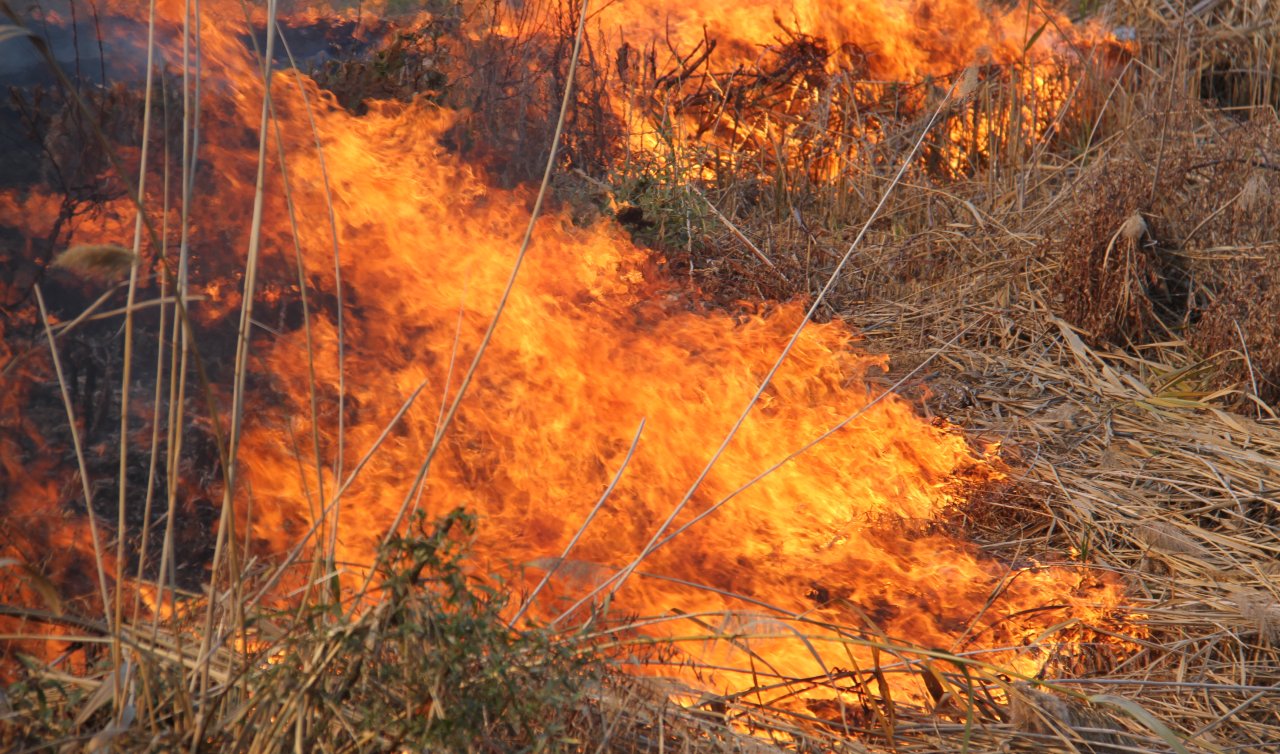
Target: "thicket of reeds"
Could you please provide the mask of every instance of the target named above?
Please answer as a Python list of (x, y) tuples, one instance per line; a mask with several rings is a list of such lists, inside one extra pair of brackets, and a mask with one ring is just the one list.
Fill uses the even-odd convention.
[[(755, 71), (719, 72), (697, 51), (633, 50), (627, 65), (599, 39), (576, 38), (576, 10), (526, 4), (528, 36), (472, 38), (473, 47), (445, 47), (453, 24), (474, 22), (436, 6), (437, 25), (313, 74), (351, 108), (364, 98), (425, 96), (472, 113), (457, 126), (456, 146), (490, 160), (500, 181), (539, 181), (556, 127), (560, 150), (545, 185), (584, 222), (610, 214), (718, 302), (816, 296), (831, 278), (822, 315), (843, 317), (894, 364), (883, 383), (985, 442), (999, 441), (1012, 481), (972, 501), (949, 521), (1003, 560), (1076, 558), (1122, 577), (1144, 636), (1118, 664), (1056, 663), (1053, 678), (1015, 678), (974, 658), (873, 638), (853, 625), (843, 635), (880, 649), (883, 665), (869, 672), (926, 676), (936, 690), (932, 707), (913, 706), (863, 687), (863, 709), (796, 712), (788, 697), (827, 684), (846, 690), (857, 677), (763, 678), (755, 694), (671, 698), (672, 688), (628, 670), (673, 656), (631, 628), (671, 616), (605, 616), (565, 630), (508, 627), (512, 595), (465, 569), (468, 514), (418, 521), (383, 548), (367, 610), (338, 601), (324, 537), (295, 555), (316, 564), (308, 592), (285, 609), (267, 598), (283, 564), (237, 562), (228, 499), (212, 503), (209, 571), (179, 579), (183, 533), (174, 529), (176, 489), (147, 497), (146, 530), (127, 540), (126, 482), (147, 490), (146, 479), (117, 479), (115, 516), (89, 515), (102, 551), (81, 566), (99, 612), (63, 600), (53, 579), (13, 559), (0, 615), (14, 680), (0, 692), (0, 747), (14, 751), (549, 751), (1268, 752), (1280, 744), (1280, 421), (1280, 357), (1276, 92), (1277, 10), (1266, 3), (1115, 0), (1078, 9), (1138, 41), (1073, 62), (1068, 104), (1048, 113), (1025, 101), (1019, 65), (956, 71), (952, 78), (888, 88), (823, 77), (821, 42), (797, 35)], [(236, 365), (232, 420), (211, 439), (195, 418), (210, 400), (176, 262), (164, 283), (160, 341), (144, 347), (125, 337), (124, 366), (142, 349), (157, 365), (156, 405), (168, 406), (171, 437), (153, 439), (149, 469), (179, 463), (185, 430), (232, 453), (247, 367)], [(184, 128), (192, 102), (169, 91), (170, 122), (130, 121), (124, 111), (151, 113), (152, 86), (140, 94), (63, 80), (58, 121), (80, 176), (111, 171), (109, 130)], [(71, 342), (75, 327), (105, 318), (129, 334), (137, 307), (132, 279), (79, 322), (33, 321), (43, 352), (7, 351), (4, 378)], [(134, 248), (78, 248), (60, 256), (62, 266), (130, 276)], [(682, 130), (738, 106), (733, 150), (717, 151)], [(93, 401), (54, 359), (54, 392), (75, 428)], [(960, 145), (947, 140), (938, 123), (988, 115), (1007, 129)], [(627, 151), (625, 133), (651, 127), (671, 150), (659, 159)], [(188, 609), (164, 616), (144, 609), (183, 584)], [(879, 114), (876, 134), (862, 134), (836, 100)], [(631, 98), (634, 121), (617, 120), (599, 107), (604, 93)], [(750, 118), (791, 108), (767, 144)], [(6, 4), (5, 47), (27, 44), (19, 15)], [(138, 189), (72, 181), (88, 203), (96, 193)], [(86, 452), (68, 428), (67, 443), (83, 473)], [(579, 84), (563, 113), (559, 102), (570, 77)], [(689, 642), (727, 639), (709, 625)], [(119, 421), (128, 409), (113, 408), (95, 421)], [(800, 86), (808, 98), (775, 100)], [(153, 550), (129, 556), (127, 541)]]

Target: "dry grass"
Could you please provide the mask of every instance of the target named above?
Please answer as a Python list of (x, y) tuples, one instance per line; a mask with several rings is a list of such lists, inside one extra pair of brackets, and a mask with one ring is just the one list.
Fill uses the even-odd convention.
[[(1121, 574), (1133, 585), (1134, 605), (1151, 634), (1141, 650), (1100, 677), (1070, 682), (1071, 689), (1128, 695), (1197, 743), (1264, 751), (1275, 738), (1277, 658), (1271, 619), (1275, 612), (1276, 490), (1280, 482), (1280, 427), (1228, 412), (1181, 341), (1128, 353), (1092, 350), (1067, 324), (1046, 309), (1034, 286), (1015, 285), (1011, 301), (971, 307), (967, 317), (989, 319), (993, 325), (948, 354), (946, 373), (972, 387), (972, 404), (948, 411), (952, 419), (984, 439), (1000, 439), (1010, 461), (1024, 472), (1018, 484), (967, 517), (972, 531), (1008, 558), (1021, 553), (1073, 553)], [(917, 350), (916, 331), (873, 335), (871, 345), (900, 353), (906, 364)], [(897, 302), (883, 310), (910, 315), (912, 307)]]
[[(1007, 459), (1022, 472), (1017, 486), (967, 513), (968, 525), (998, 553), (1074, 553), (1127, 578), (1150, 635), (1140, 651), (1099, 677), (1071, 680), (1069, 688), (1129, 696), (1185, 736), (1190, 750), (1268, 751), (1280, 737), (1276, 723), (1279, 656), (1275, 644), (1277, 524), (1280, 520), (1280, 428), (1237, 364), (1196, 347), (1215, 320), (1212, 308), (1196, 321), (1154, 321), (1150, 277), (1106, 277), (1097, 259), (1124, 243), (1123, 218), (1135, 210), (1151, 211), (1162, 255), (1188, 256), (1204, 246), (1241, 247), (1241, 237), (1270, 231), (1249, 223), (1220, 224), (1216, 242), (1190, 234), (1212, 228), (1232, 194), (1230, 183), (1177, 180), (1165, 193), (1148, 194), (1150, 167), (1134, 179), (1130, 153), (1159, 149), (1153, 138), (1122, 132), (1095, 158), (1097, 167), (1052, 187), (1030, 211), (986, 207), (1002, 230), (970, 228), (951, 237), (959, 258), (934, 270), (927, 286), (913, 279), (877, 287), (877, 296), (851, 312), (868, 333), (869, 347), (895, 353), (903, 370), (928, 346), (970, 328), (927, 383), (963, 385), (963, 400), (947, 402), (946, 395), (921, 398), (924, 408), (942, 413), (980, 438), (1001, 440)], [(1184, 166), (1200, 162), (1230, 146), (1242, 126), (1182, 101), (1203, 125), (1198, 144), (1165, 136)], [(1141, 203), (1093, 204), (1064, 213), (1077, 221), (1102, 213), (1095, 229), (1060, 223), (1054, 213), (1109, 170), (1126, 177)], [(1268, 300), (1238, 285), (1249, 276), (1201, 266), (1195, 285), (1217, 288), (1211, 308), (1228, 298), (1246, 318), (1271, 316)], [(1103, 285), (1104, 294), (1073, 302), (1063, 280), (1074, 280), (1080, 291)], [(1073, 314), (1098, 329), (1082, 333), (1062, 318)], [(1137, 297), (1143, 317), (1115, 303), (1125, 296)], [(981, 260), (984, 275), (974, 278), (964, 268)], [(1246, 265), (1227, 254), (1226, 271)], [(1082, 248), (1095, 256), (1093, 264), (1082, 263)]]
[[(983, 440), (999, 440), (1019, 480), (1003, 493), (975, 502), (959, 519), (990, 551), (1010, 560), (1028, 554), (1052, 560), (1069, 553), (1125, 576), (1149, 636), (1130, 658), (1094, 677), (1066, 678), (1059, 687), (1135, 700), (1178, 733), (1188, 751), (1270, 751), (1280, 738), (1276, 620), (1280, 615), (1275, 559), (1279, 546), (1280, 430), (1269, 402), (1276, 398), (1274, 245), (1275, 113), (1267, 107), (1225, 112), (1200, 102), (1186, 84), (1203, 74), (1193, 39), (1175, 56), (1160, 37), (1111, 97), (1094, 139), (1082, 153), (1052, 151), (994, 185), (987, 175), (941, 184), (922, 174), (898, 194), (897, 227), (881, 230), (847, 279), (838, 310), (864, 331), (869, 349), (894, 354), (896, 367), (885, 386), (958, 333), (962, 338), (906, 390), (926, 413), (943, 415)], [(882, 743), (948, 752), (961, 746), (1098, 751), (1169, 750), (1166, 740), (1118, 740), (1116, 710), (1032, 691), (983, 722), (981, 734), (938, 726)], [(842, 246), (836, 230), (807, 228), (799, 219), (744, 227), (779, 260), (805, 260), (786, 269), (794, 291)], [(773, 272), (721, 251), (705, 281), (732, 270), (734, 291), (778, 289)]]
[(1149, 212), (1150, 197), (1167, 194), (1177, 183), (1167, 178), (1153, 192), (1147, 169), (1118, 160), (1104, 162), (1105, 168), (1073, 187), (1072, 210), (1062, 224), (1065, 230), (1061, 237), (1046, 239), (1048, 254), (1060, 249), (1058, 270), (1051, 283), (1051, 302), (1064, 318), (1082, 328), (1096, 340), (1125, 345), (1130, 341), (1147, 342), (1164, 334), (1158, 304), (1170, 299), (1169, 282), (1175, 276), (1156, 249), (1157, 242), (1143, 212)]

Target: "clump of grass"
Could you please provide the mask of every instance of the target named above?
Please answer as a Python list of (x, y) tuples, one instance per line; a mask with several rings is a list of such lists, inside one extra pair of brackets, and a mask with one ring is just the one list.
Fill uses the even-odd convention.
[(1046, 743), (1056, 743), (1065, 748), (1072, 747), (1089, 754), (1118, 754), (1126, 748), (1127, 738), (1119, 729), (1118, 721), (1088, 704), (1068, 697), (1037, 690), (1026, 684), (1015, 684), (1010, 694), (1009, 713), (1010, 725), (1018, 730), (1039, 738)]
[(91, 704), (96, 692), (110, 685), (111, 668), (95, 668), (79, 679), (30, 663), (25, 677), (5, 691), (1, 743), (12, 750), (97, 736), (120, 749), (144, 748), (152, 741), (180, 742), (190, 733), (191, 705), (218, 711), (205, 729), (200, 751), (361, 751), (424, 750), (490, 752), (566, 750), (593, 724), (586, 697), (604, 683), (608, 662), (572, 639), (533, 628), (513, 630), (505, 623), (506, 592), (473, 572), (466, 557), (476, 523), (472, 515), (458, 509), (432, 522), (419, 514), (406, 534), (393, 537), (379, 554), (376, 567), (381, 584), (354, 616), (339, 603), (309, 604), (287, 614), (262, 610), (246, 617), (253, 630), (247, 653), (223, 657), (221, 680), (205, 698), (193, 698), (183, 689), (184, 662), (166, 656), (166, 645), (181, 641), (182, 631), (148, 641), (144, 627), (126, 629), (137, 652), (129, 692), (134, 719), (123, 720), (108, 706)]
[[(1186, 189), (1175, 196), (1170, 214), (1185, 216), (1183, 254), (1198, 283), (1196, 301), (1201, 313), (1191, 334), (1191, 343), (1206, 356), (1222, 354), (1222, 373), (1236, 383), (1241, 392), (1269, 404), (1280, 398), (1280, 321), (1274, 315), (1280, 302), (1280, 256), (1277, 252), (1274, 229), (1280, 224), (1280, 205), (1270, 187), (1276, 183), (1280, 152), (1275, 146), (1280, 123), (1273, 114), (1264, 110), (1243, 124), (1231, 124), (1211, 146), (1200, 151)], [(1183, 145), (1194, 136), (1181, 136)]]
[[(563, 749), (574, 728), (586, 690), (603, 676), (601, 660), (561, 639), (536, 630), (510, 631), (503, 620), (506, 593), (469, 572), (465, 552), (476, 525), (474, 517), (457, 509), (434, 522), (419, 514), (408, 535), (392, 537), (377, 560), (381, 583), (376, 603), (353, 618), (335, 615), (329, 607), (305, 611), (296, 629), (270, 650), (270, 662), (261, 669), (257, 697), (280, 700), (279, 708), (267, 703), (246, 718), (239, 737), (225, 742), (237, 750), (247, 741), (254, 750), (265, 750), (294, 725), (305, 725), (304, 748), (313, 751), (321, 741), (384, 749), (404, 746), (457, 751), (551, 751)], [(292, 719), (279, 719), (278, 708), (291, 709)]]
[(1152, 186), (1151, 169), (1133, 161), (1117, 160), (1103, 163), (1103, 167), (1074, 187), (1076, 201), (1062, 223), (1062, 233), (1049, 236), (1044, 242), (1060, 259), (1058, 271), (1051, 283), (1054, 308), (1068, 321), (1099, 341), (1119, 344), (1144, 343), (1163, 334), (1162, 321), (1172, 318), (1169, 308), (1172, 290), (1176, 288), (1177, 269), (1162, 252), (1143, 213), (1151, 209), (1155, 195), (1165, 196), (1179, 184), (1182, 176), (1175, 170), (1166, 170), (1159, 186)]
[[(1241, 123), (1177, 93), (1175, 111), (1159, 119), (1144, 117), (1140, 123), (1160, 123), (1155, 134), (1114, 146), (1067, 187), (1053, 217), (1057, 225), (1044, 234), (1041, 253), (1058, 265), (1048, 293), (1053, 310), (1097, 343), (1132, 346), (1181, 337), (1202, 356), (1215, 360), (1218, 375), (1254, 411), (1268, 411), (1255, 405), (1280, 398), (1280, 325), (1273, 314), (1280, 302), (1273, 228), (1280, 222), (1280, 205), (1268, 190), (1280, 158), (1273, 145), (1280, 123), (1271, 111), (1260, 110)], [(1167, 99), (1167, 89), (1162, 88), (1152, 99)], [(1146, 229), (1131, 219), (1138, 213)], [(1126, 224), (1142, 233), (1125, 233)]]
[(131, 250), (111, 244), (78, 244), (67, 249), (55, 258), (52, 265), (83, 276), (102, 278), (118, 278), (126, 275), (131, 267), (137, 263), (138, 258)]

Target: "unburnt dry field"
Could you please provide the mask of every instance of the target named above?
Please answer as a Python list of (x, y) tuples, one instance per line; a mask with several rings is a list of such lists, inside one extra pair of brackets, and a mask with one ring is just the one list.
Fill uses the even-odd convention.
[(1277, 317), (1275, 11), (1263, 3), (978, 4), (969, 0), (839, 4), (346, 2), (0, 2), (0, 140), (0, 743), (15, 751), (856, 751), (1269, 752), (1280, 742), (1278, 551), (1280, 328)]

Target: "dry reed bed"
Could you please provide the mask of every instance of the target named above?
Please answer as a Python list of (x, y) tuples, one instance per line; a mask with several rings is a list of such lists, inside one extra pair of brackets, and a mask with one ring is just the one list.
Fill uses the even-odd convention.
[[(1002, 495), (975, 503), (961, 518), (994, 555), (1013, 562), (1030, 554), (1046, 562), (1077, 556), (1122, 576), (1131, 586), (1135, 622), (1149, 632), (1139, 651), (1105, 671), (1059, 681), (1055, 688), (1131, 698), (1181, 733), (1187, 750), (1271, 752), (1280, 740), (1280, 591), (1277, 587), (1280, 509), (1280, 423), (1276, 418), (1276, 219), (1276, 116), (1261, 88), (1247, 88), (1238, 107), (1221, 110), (1198, 100), (1214, 66), (1235, 65), (1274, 47), (1273, 32), (1248, 38), (1219, 14), (1199, 36), (1145, 26), (1144, 39), (1156, 39), (1129, 68), (1098, 114), (1096, 139), (1080, 152), (1057, 150), (962, 181), (941, 184), (915, 174), (896, 189), (888, 224), (878, 226), (855, 256), (834, 308), (864, 330), (868, 349), (893, 354), (895, 369), (881, 383), (887, 388), (937, 350), (936, 360), (905, 386), (924, 411), (943, 415), (978, 438), (1001, 441), (1017, 482)], [(1116, 714), (1084, 711), (1067, 699), (1025, 690), (1027, 696), (973, 728), (902, 716), (891, 740), (864, 734), (863, 741), (917, 751), (995, 750), (1168, 751), (1171, 745)], [(798, 214), (780, 223), (743, 224), (717, 236), (721, 253), (706, 266), (736, 272), (735, 292), (812, 289), (849, 240), (837, 224), (806, 223)], [(887, 177), (870, 169), (841, 176), (843, 197), (872, 195)], [(751, 264), (736, 235), (744, 235), (783, 263), (771, 271)], [(1129, 728), (1133, 739), (1088, 731)]]
[[(1017, 482), (1002, 494), (975, 503), (961, 518), (994, 555), (1013, 563), (1029, 555), (1046, 562), (1078, 558), (1117, 574), (1132, 586), (1134, 624), (1147, 632), (1137, 651), (1111, 668), (1054, 683), (1055, 691), (1128, 697), (1177, 731), (1186, 750), (1268, 752), (1280, 741), (1280, 594), (1276, 586), (1280, 492), (1280, 426), (1268, 402), (1275, 395), (1274, 311), (1267, 287), (1273, 279), (1277, 202), (1271, 196), (1275, 115), (1266, 108), (1226, 114), (1187, 95), (1185, 68), (1159, 73), (1140, 60), (1099, 113), (1099, 139), (1082, 152), (1003, 166), (1004, 177), (938, 183), (917, 172), (896, 189), (887, 216), (858, 250), (829, 313), (844, 316), (864, 330), (869, 350), (894, 354), (896, 369), (882, 380), (886, 388), (936, 350), (936, 361), (906, 386), (926, 412), (941, 414), (978, 438), (1001, 441)], [(815, 290), (854, 233), (836, 219), (867, 214), (856, 197), (874, 196), (888, 181), (882, 170), (851, 171), (785, 218), (711, 217), (708, 253), (696, 258), (698, 279), (725, 298)], [(1020, 686), (1009, 708), (987, 707), (976, 725), (919, 710), (896, 709), (891, 735), (874, 728), (860, 729), (857, 748), (928, 752), (968, 750), (1169, 751), (1177, 748), (1135, 718)], [(823, 738), (810, 724), (804, 733), (826, 746), (853, 745), (843, 737)], [(732, 189), (711, 197), (721, 207), (736, 206)], [(758, 721), (772, 720), (776, 710), (741, 710)], [(761, 248), (773, 264), (755, 261)]]
[(1040, 507), (1043, 517), (1025, 523), (1011, 543), (1007, 515), (992, 513), (976, 522), (1001, 525), (986, 534), (995, 553), (1081, 553), (1100, 566), (1118, 572), (1131, 584), (1138, 621), (1151, 631), (1141, 650), (1102, 677), (1069, 684), (1072, 689), (1127, 694), (1198, 742), (1265, 752), (1280, 736), (1276, 719), (1280, 662), (1275, 643), (1280, 608), (1275, 581), (1277, 490), (1280, 486), (1280, 427), (1194, 403), (1166, 385), (1170, 375), (1184, 368), (1172, 346), (1139, 358), (1092, 350), (1064, 323), (1036, 304), (1018, 310), (1019, 328), (983, 348), (956, 348), (947, 359), (974, 385), (974, 405), (953, 415), (969, 430), (1000, 440), (1026, 468), (1015, 495), (993, 505)]
[[(998, 198), (984, 208), (994, 220), (983, 227), (923, 230), (914, 243), (918, 250), (942, 240), (954, 256), (919, 277), (878, 274), (874, 284), (857, 286), (875, 296), (853, 310), (872, 348), (896, 355), (900, 372), (961, 332), (915, 388), (925, 409), (943, 414), (979, 438), (1000, 440), (1019, 480), (1005, 495), (976, 506), (967, 520), (993, 553), (1011, 560), (1028, 552), (1050, 559), (1072, 553), (1123, 576), (1131, 586), (1137, 622), (1150, 632), (1139, 651), (1099, 676), (1064, 681), (1062, 688), (1127, 695), (1187, 737), (1188, 750), (1270, 752), (1280, 739), (1279, 589), (1280, 424), (1257, 394), (1261, 377), (1242, 348), (1208, 351), (1198, 348), (1196, 311), (1179, 321), (1153, 319), (1145, 340), (1130, 340), (1123, 349), (1063, 321), (1062, 269), (1079, 251), (1063, 240), (1079, 237), (1077, 224), (1091, 219), (1069, 200), (1101, 170), (1139, 154), (1166, 153), (1165, 164), (1203, 162), (1255, 132), (1269, 133), (1273, 116), (1261, 113), (1262, 122), (1242, 125), (1183, 101), (1189, 116), (1159, 137), (1120, 132), (1092, 170), (1083, 170), (1045, 194), (1027, 211), (1000, 210)], [(1272, 198), (1243, 222), (1219, 223), (1254, 172), (1246, 159), (1233, 174), (1210, 183), (1180, 175), (1171, 194), (1150, 195), (1151, 161), (1136, 185), (1137, 204), (1104, 214), (1113, 240), (1132, 211), (1143, 211), (1166, 235), (1146, 245), (1160, 255), (1195, 256), (1204, 248), (1217, 249), (1216, 267), (1202, 267), (1192, 284), (1222, 300), (1239, 295), (1232, 284), (1269, 227)], [(1236, 299), (1244, 322), (1275, 316), (1267, 301)], [(1040, 170), (1065, 173), (1075, 166), (1053, 165)]]

